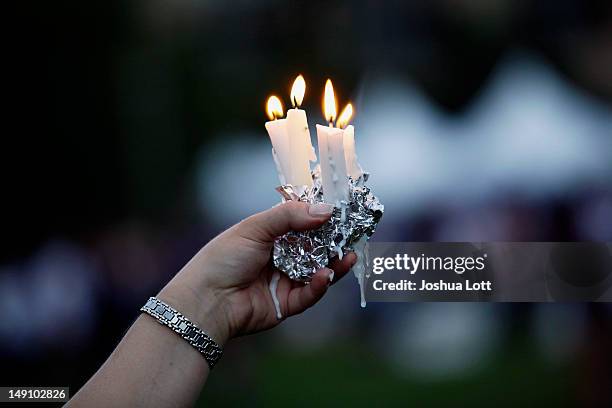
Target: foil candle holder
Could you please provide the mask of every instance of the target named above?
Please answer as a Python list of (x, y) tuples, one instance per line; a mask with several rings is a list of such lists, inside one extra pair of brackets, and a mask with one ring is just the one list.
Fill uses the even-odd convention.
[[(293, 280), (303, 282), (309, 282), (317, 270), (328, 265), (336, 257), (340, 258), (348, 251), (352, 251), (356, 249), (361, 250), (364, 245), (359, 245), (372, 236), (384, 211), (384, 207), (365, 184), (369, 176), (367, 172), (356, 180), (348, 176), (349, 188), (349, 202), (340, 202), (340, 207), (335, 207), (329, 221), (317, 230), (302, 232), (290, 232), (276, 239), (274, 244), (273, 255), (274, 265)], [(312, 172), (313, 180), (313, 187), (297, 187), (287, 184), (276, 188), (286, 202), (290, 200), (312, 203), (323, 203), (323, 194), (319, 166)], [(363, 277), (357, 276), (362, 285)], [(360, 264), (364, 265), (365, 260), (361, 260)], [(365, 257), (363, 253), (359, 256)]]

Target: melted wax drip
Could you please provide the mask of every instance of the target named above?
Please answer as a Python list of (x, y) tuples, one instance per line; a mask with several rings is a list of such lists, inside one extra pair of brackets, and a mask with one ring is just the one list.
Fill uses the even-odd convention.
[[(339, 260), (342, 260), (343, 256), (343, 251), (342, 249), (346, 243), (347, 239), (347, 237), (345, 233), (343, 231), (342, 235), (342, 239), (337, 245), (335, 248), (339, 258)], [(341, 213), (341, 218), (340, 216), (341, 223), (345, 223), (346, 221), (346, 217), (347, 203), (343, 201), (341, 203), (340, 201)]]
[(368, 236), (362, 236), (357, 242), (354, 246), (354, 251), (357, 256), (357, 261), (352, 269), (355, 277), (357, 278), (360, 289), (361, 303), (361, 307), (366, 307), (365, 292), (365, 279), (370, 277), (366, 275), (367, 266), (369, 262), (368, 245)]
[(276, 315), (278, 320), (282, 319), (282, 313), (281, 313), (279, 300), (277, 296), (277, 291), (278, 283), (281, 277), (280, 272), (276, 270), (273, 274), (269, 284), (269, 290), (271, 294), (276, 311)]
[(339, 180), (339, 178), (336, 171), (336, 167), (335, 162), (332, 157), (333, 156), (329, 156), (328, 163), (329, 161), (329, 165), (333, 171), (332, 178), (334, 185), (336, 185)]
[(287, 182), (281, 168), (281, 166), (278, 157), (274, 148), (272, 148), (272, 154), (276, 169), (281, 185), (283, 185)]

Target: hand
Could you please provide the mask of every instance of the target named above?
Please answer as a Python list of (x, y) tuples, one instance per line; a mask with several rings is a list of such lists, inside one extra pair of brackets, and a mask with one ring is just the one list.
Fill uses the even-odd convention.
[[(319, 228), (330, 218), (333, 206), (325, 204), (311, 204), (296, 202), (288, 202), (252, 216), (235, 225), (218, 236), (201, 249), (194, 257), (160, 293), (159, 297), (169, 303), (195, 322), (221, 345), (234, 336), (265, 330), (279, 324), (272, 296), (269, 290), (269, 283), (276, 269), (271, 263), (271, 252), (275, 238), (291, 231), (301, 231)], [(324, 295), (330, 283), (336, 281), (346, 274), (357, 259), (355, 253), (349, 253), (340, 261), (336, 259), (330, 268), (323, 268), (316, 272), (311, 282), (307, 285), (290, 280), (285, 274), (281, 274), (276, 293), (283, 318), (300, 313), (312, 306)]]
[[(182, 313), (221, 345), (234, 336), (271, 328), (279, 323), (269, 287), (271, 276), (278, 272), (271, 264), (271, 252), (275, 238), (291, 230), (300, 231), (317, 228), (330, 218), (332, 207), (325, 205), (309, 205), (305, 203), (289, 202), (253, 216), (228, 229), (203, 247), (181, 271), (163, 288), (158, 297)], [(160, 407), (193, 406), (210, 372), (209, 367), (196, 349), (167, 329), (156, 323), (150, 315), (142, 314), (135, 322), (106, 362), (69, 403), (70, 406), (106, 406), (111, 394), (115, 406), (147, 406)], [(283, 317), (300, 313), (317, 302), (325, 293), (333, 275), (334, 281), (345, 275), (356, 260), (355, 254), (347, 254), (342, 261), (331, 265), (336, 274), (326, 267), (316, 272), (309, 286), (294, 282), (282, 273), (276, 291)]]

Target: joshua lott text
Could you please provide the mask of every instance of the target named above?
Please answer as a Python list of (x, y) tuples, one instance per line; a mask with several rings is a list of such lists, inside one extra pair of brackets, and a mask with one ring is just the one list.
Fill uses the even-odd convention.
[(374, 280), (372, 284), (374, 290), (379, 291), (463, 291), (492, 291), (491, 281), (485, 280), (473, 282), (469, 280), (465, 280), (464, 282), (449, 282), (442, 280), (435, 282), (428, 282), (424, 280), (421, 280), (420, 285), (411, 280), (402, 279), (402, 280), (395, 282), (385, 282), (381, 280)]

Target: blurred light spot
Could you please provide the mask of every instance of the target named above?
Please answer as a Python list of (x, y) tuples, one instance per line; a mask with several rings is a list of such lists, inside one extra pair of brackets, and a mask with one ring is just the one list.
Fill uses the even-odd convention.
[(198, 197), (201, 209), (210, 220), (220, 227), (224, 227), (233, 224), (254, 213), (269, 208), (280, 201), (280, 196), (275, 190), (279, 183), (271, 152), (271, 144), (262, 123), (261, 133), (255, 134), (227, 134), (220, 137), (221, 142), (214, 146), (201, 151), (198, 159), (197, 180)]
[(498, 348), (501, 337), (501, 333), (496, 312), (496, 305), (472, 303), (421, 303), (412, 305), (410, 312), (386, 321), (385, 336), (388, 346), (386, 350), (388, 362), (399, 370), (416, 376), (424, 380), (437, 380), (452, 376), (461, 376), (482, 366), (486, 359)]

